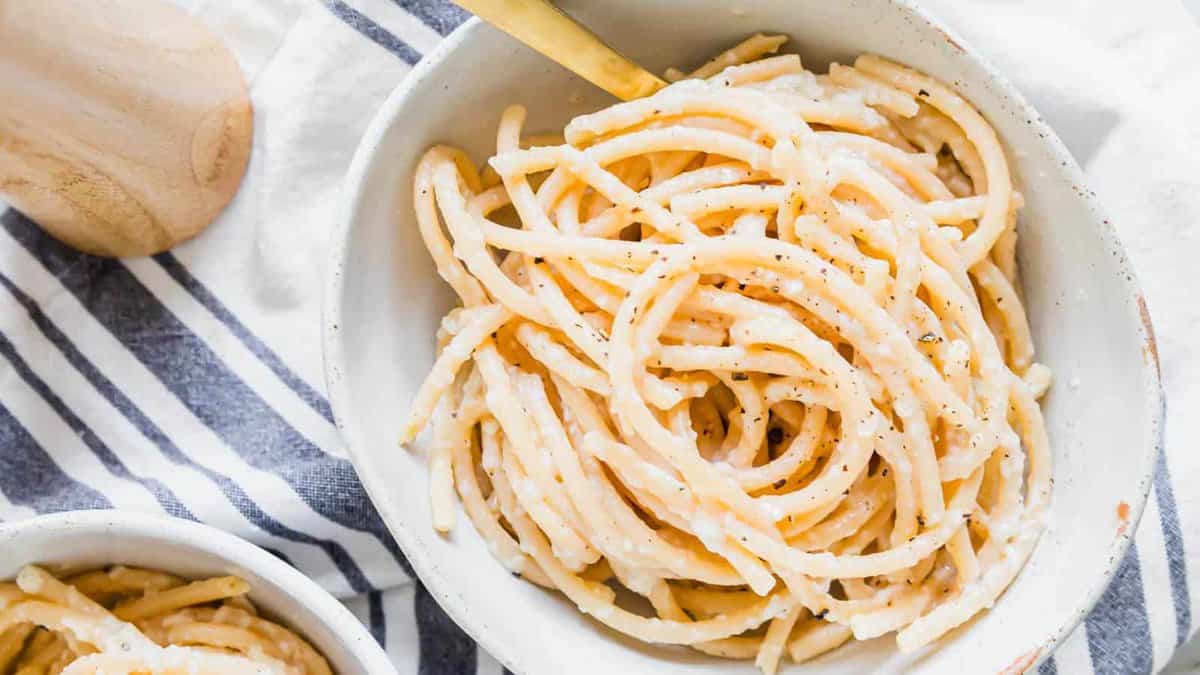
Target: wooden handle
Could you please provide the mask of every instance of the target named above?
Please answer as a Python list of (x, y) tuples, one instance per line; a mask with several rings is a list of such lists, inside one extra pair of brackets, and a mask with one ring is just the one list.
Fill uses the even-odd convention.
[(636, 99), (650, 94), (665, 86), (665, 82), (623, 56), (607, 45), (593, 33), (570, 18), (547, 0), (455, 0), (458, 4), (546, 56), (622, 100)]
[(193, 236), (209, 224), (234, 195), (247, 165), (253, 129), (252, 112), (245, 81), (236, 60), (206, 26), (175, 6), (158, 0), (1, 0), (0, 5), (0, 193), (57, 238), (81, 250), (100, 255), (125, 257), (157, 253)]

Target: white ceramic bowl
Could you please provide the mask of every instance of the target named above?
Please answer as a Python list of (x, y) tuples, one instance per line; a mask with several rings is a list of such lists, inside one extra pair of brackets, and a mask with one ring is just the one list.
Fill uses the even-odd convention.
[[(787, 672), (851, 673), (909, 668), (932, 673), (1019, 671), (1045, 657), (1090, 609), (1116, 570), (1143, 507), (1160, 438), (1162, 402), (1151, 328), (1132, 272), (1117, 237), (1082, 184), (1082, 174), (1054, 133), (1016, 91), (954, 35), (908, 3), (894, 0), (777, 0), (746, 3), (727, 0), (563, 0), (566, 9), (630, 56), (657, 72), (669, 65), (693, 65), (755, 31), (784, 32), (811, 68), (871, 51), (913, 66), (951, 83), (990, 118), (1006, 145), (1027, 203), (1021, 218), (1019, 258), (1038, 357), (1056, 371), (1057, 382), (1044, 404), (1054, 451), (1055, 496), (1048, 531), (1019, 579), (993, 608), (928, 651), (902, 658), (890, 638), (844, 647), (810, 665), (785, 667)], [(420, 242), (412, 214), (411, 179), (419, 155), (433, 142), (452, 142), (483, 158), (491, 153), (498, 116), (507, 103), (527, 105), (530, 131), (558, 130), (570, 117), (612, 103), (611, 99), (487, 25), (471, 21), (448, 38), (401, 83), (373, 121), (348, 172), (342, 228), (334, 235), (326, 297), (325, 370), (335, 412), (367, 489), (420, 576), (451, 617), (515, 672), (532, 674), (664, 672), (687, 663), (690, 672), (751, 673), (753, 666), (699, 656), (687, 650), (639, 645), (597, 625), (560, 597), (512, 577), (490, 555), (464, 517), (450, 537), (439, 537), (430, 526), (425, 455), (395, 447), (405, 410), (435, 357), (434, 332), (451, 299)]]
[(395, 670), (381, 648), (357, 618), (317, 584), (281, 560), (250, 543), (215, 528), (176, 518), (118, 511), (75, 511), (42, 516), (0, 525), (0, 580), (13, 578), (23, 566), (33, 563), (76, 570), (94, 569), (116, 563), (168, 571), (191, 579), (233, 574), (248, 581), (252, 589), (248, 596), (265, 615), (295, 630), (325, 656), (334, 671), (340, 675), (395, 675)]

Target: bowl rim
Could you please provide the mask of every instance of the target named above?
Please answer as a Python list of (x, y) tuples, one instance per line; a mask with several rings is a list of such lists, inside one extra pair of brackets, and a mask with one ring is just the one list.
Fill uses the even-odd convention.
[(62, 539), (100, 532), (117, 538), (132, 537), (151, 539), (204, 551), (234, 565), (253, 572), (269, 580), (294, 602), (306, 608), (342, 643), (350, 657), (361, 665), (366, 673), (395, 674), (396, 670), (388, 656), (360, 620), (327, 591), (301, 572), (258, 546), (235, 535), (208, 525), (172, 516), (112, 509), (108, 510), (81, 510), (56, 512), (8, 522), (0, 522), (0, 547), (19, 544), (24, 537), (35, 531), (48, 533)]
[[(350, 236), (363, 200), (368, 172), (388, 129), (398, 122), (398, 112), (420, 82), (436, 75), (443, 61), (453, 52), (469, 44), (471, 37), (488, 25), (473, 16), (444, 38), (407, 73), (376, 112), (356, 149), (343, 180), (338, 218), (331, 233), (322, 304), (322, 349), (325, 381), (336, 426), (346, 443), (347, 452), (369, 496), (419, 578), (446, 613), (483, 648), (514, 672), (525, 673), (523, 660), (510, 647), (479, 628), (468, 609), (447, 591), (448, 582), (405, 528), (396, 523), (392, 503), (376, 472), (370, 470), (372, 453), (358, 443), (349, 413), (350, 390), (344, 364), (342, 302)], [(1163, 451), (1166, 398), (1162, 385), (1156, 338), (1143, 291), (1123, 243), (1094, 192), (1076, 189), (1076, 196), (1090, 213), (1098, 236), (1125, 261), (1125, 277), (1119, 280), (1126, 298), (1137, 305), (1140, 321), (1137, 327), (1143, 354), (1141, 369), (1147, 408), (1136, 494), (1129, 510), (1128, 526), (1120, 529), (1110, 546), (1105, 570), (1065, 621), (1035, 649), (1017, 656), (1009, 667), (1014, 672), (1027, 672), (1046, 660), (1086, 617), (1116, 576), (1140, 523), (1153, 483), (1158, 455)], [(1031, 124), (1074, 185), (1087, 185), (1084, 173), (1061, 139), (1014, 84), (957, 32), (912, 0), (886, 0), (890, 4), (932, 28), (965, 59), (975, 62), (985, 74), (985, 81), (1031, 119)]]

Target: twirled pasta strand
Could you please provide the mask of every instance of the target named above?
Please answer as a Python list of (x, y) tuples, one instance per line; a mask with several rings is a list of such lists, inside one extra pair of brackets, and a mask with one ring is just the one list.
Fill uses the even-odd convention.
[[(463, 303), (444, 322), (441, 354), (415, 400), (403, 436), (407, 442), (433, 420), (432, 487), (435, 526), (453, 527), (451, 494), (456, 487), (469, 518), (507, 569), (563, 592), (598, 621), (644, 641), (687, 645), (727, 658), (754, 658), (763, 672), (774, 673), (783, 654), (801, 661), (857, 638), (895, 631), (904, 651), (926, 645), (991, 604), (1011, 582), (1037, 542), (1049, 496), (1050, 451), (1037, 399), (1049, 384), (1049, 370), (1036, 363), (1015, 267), (1017, 194), (997, 134), (968, 102), (930, 77), (871, 55), (815, 76), (794, 55), (771, 56), (782, 40), (757, 35), (657, 94), (574, 119), (565, 127), (565, 144), (521, 143), (522, 108), (506, 110), (483, 182), (461, 152), (438, 146), (424, 156), (414, 180), (417, 221), (439, 271)], [(609, 578), (647, 599), (657, 616), (647, 618), (616, 606)], [(510, 208), (521, 227), (502, 226), (495, 217)]]

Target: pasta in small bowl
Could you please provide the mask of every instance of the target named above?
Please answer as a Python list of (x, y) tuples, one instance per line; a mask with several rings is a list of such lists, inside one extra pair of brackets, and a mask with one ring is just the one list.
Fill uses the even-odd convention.
[(381, 674), (395, 672), (385, 654), (355, 617), (325, 591), (281, 560), (247, 542), (207, 526), (179, 519), (124, 512), (65, 512), (0, 526), (0, 672), (56, 674), (133, 673), (208, 675), (227, 674), (282, 675)]
[(1094, 603), (1120, 562), (1146, 497), (1161, 430), (1161, 398), (1152, 331), (1133, 273), (1068, 152), (1016, 90), (937, 22), (902, 0), (755, 2), (735, 10), (725, 1), (567, 2), (563, 8), (672, 84), (641, 99), (617, 103), (486, 26), (470, 22), (433, 52), (393, 94), (366, 135), (347, 178), (347, 202), (326, 288), (326, 365), (331, 401), (360, 476), (415, 569), (451, 616), (513, 671), (530, 674), (636, 672), (1024, 672), (1046, 657)]

